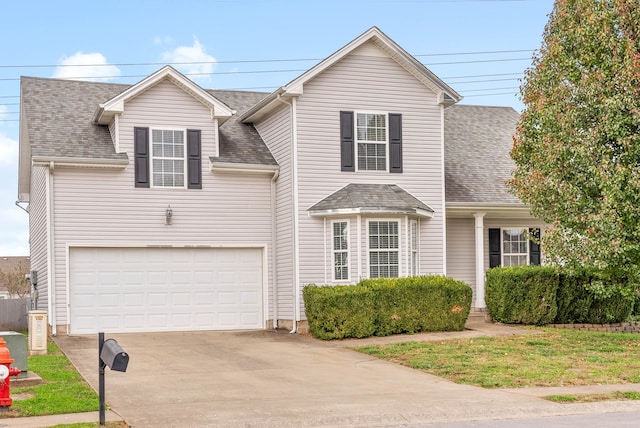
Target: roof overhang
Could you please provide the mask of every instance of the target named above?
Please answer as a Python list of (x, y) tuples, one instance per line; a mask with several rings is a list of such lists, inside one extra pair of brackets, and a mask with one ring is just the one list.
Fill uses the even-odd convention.
[(74, 167), (97, 168), (124, 169), (129, 163), (129, 158), (117, 159), (80, 158), (78, 158), (47, 156), (34, 156), (32, 159), (32, 165), (35, 166), (62, 167)]
[(482, 214), (488, 218), (502, 218), (525, 219), (531, 219), (536, 218), (531, 215), (529, 206), (522, 203), (498, 203), (456, 202), (447, 202), (445, 205), (447, 218), (468, 218), (478, 214)]
[(211, 119), (217, 119), (221, 125), (236, 112), (230, 108), (211, 94), (179, 72), (171, 66), (166, 66), (154, 73), (115, 97), (100, 105), (94, 115), (93, 121), (97, 124), (104, 125), (110, 124), (115, 115), (123, 113), (126, 103), (164, 80), (168, 80), (184, 91), (209, 109), (211, 113)]
[(333, 210), (309, 210), (308, 215), (311, 217), (330, 217), (354, 215), (407, 215), (426, 218), (433, 218), (434, 214), (433, 212), (417, 208), (409, 209), (401, 209), (381, 207), (360, 207), (358, 208), (332, 209)]
[(364, 33), (339, 50), (286, 85), (281, 87), (255, 106), (243, 114), (240, 119), (244, 122), (251, 123), (259, 120), (268, 113), (280, 105), (279, 98), (300, 96), (304, 91), (304, 84), (312, 79), (342, 59), (367, 42), (372, 42), (384, 51), (407, 71), (437, 94), (437, 102), (446, 106), (456, 103), (464, 98), (445, 83), (427, 68), (376, 27), (372, 27)]

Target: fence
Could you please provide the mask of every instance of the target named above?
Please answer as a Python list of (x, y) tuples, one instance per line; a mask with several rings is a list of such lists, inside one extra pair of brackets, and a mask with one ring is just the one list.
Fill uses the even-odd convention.
[(0, 331), (26, 331), (28, 328), (28, 312), (30, 305), (30, 299), (28, 298), (12, 299), (0, 299)]

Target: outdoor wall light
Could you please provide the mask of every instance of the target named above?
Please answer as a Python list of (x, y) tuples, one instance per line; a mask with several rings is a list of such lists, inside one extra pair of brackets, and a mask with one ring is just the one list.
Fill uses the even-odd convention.
[(165, 224), (167, 225), (171, 225), (171, 221), (173, 216), (173, 212), (171, 206), (169, 205), (166, 210), (165, 215)]

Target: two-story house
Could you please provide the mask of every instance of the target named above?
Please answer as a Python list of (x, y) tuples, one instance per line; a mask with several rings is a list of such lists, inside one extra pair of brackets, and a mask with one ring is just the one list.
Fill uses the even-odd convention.
[(228, 329), (295, 328), (305, 318), (301, 289), (307, 284), (354, 284), (362, 278), (441, 274), (464, 280), (474, 288), (474, 307), (484, 308), (484, 272), (490, 265), (540, 263), (540, 247), (528, 241), (525, 231), (543, 226), (504, 186), (514, 165), (508, 155), (518, 115), (512, 108), (455, 105), (462, 97), (384, 34), (375, 26), (299, 77), (270, 94), (238, 91), (205, 90), (168, 65), (134, 85), (72, 81), (23, 77), (21, 84), (19, 200), (29, 203), (32, 270), (38, 271), (41, 310), (47, 308), (53, 333), (133, 332)]

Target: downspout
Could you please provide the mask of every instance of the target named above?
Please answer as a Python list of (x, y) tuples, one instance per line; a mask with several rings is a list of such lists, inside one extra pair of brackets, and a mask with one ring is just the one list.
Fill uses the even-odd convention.
[(48, 282), (49, 292), (48, 301), (49, 311), (51, 315), (51, 324), (52, 328), (51, 332), (52, 336), (57, 336), (57, 320), (56, 299), (55, 262), (55, 244), (54, 221), (54, 174), (55, 164), (52, 160), (49, 164), (48, 187), (48, 201), (47, 205), (48, 209), (47, 217), (48, 227), (47, 226), (48, 234), (47, 238), (49, 246), (48, 253)]
[(442, 237), (443, 247), (442, 252), (443, 256), (442, 267), (442, 274), (446, 276), (447, 274), (447, 231), (446, 206), (445, 183), (445, 148), (444, 113), (445, 105), (441, 104), (441, 157), (440, 164), (442, 169), (441, 178), (442, 200), (441, 198), (442, 214)]
[(297, 324), (300, 319), (300, 303), (301, 297), (299, 283), (299, 278), (300, 274), (299, 269), (299, 226), (298, 203), (298, 174), (297, 141), (296, 98), (292, 98), (291, 102), (284, 100), (278, 93), (277, 100), (289, 106), (291, 110), (291, 137), (292, 141), (291, 146), (292, 174), (292, 195), (293, 217), (293, 254), (294, 288), (293, 293), (294, 299), (294, 303), (292, 325), (292, 329), (289, 333), (293, 334), (297, 332)]
[(275, 331), (278, 327), (278, 318), (277, 307), (278, 302), (277, 289), (277, 253), (276, 248), (277, 242), (277, 227), (276, 223), (277, 219), (276, 210), (276, 182), (279, 176), (279, 167), (274, 173), (271, 182), (271, 211), (272, 233), (272, 243), (271, 247), (272, 263), (272, 307), (273, 319), (272, 326)]

